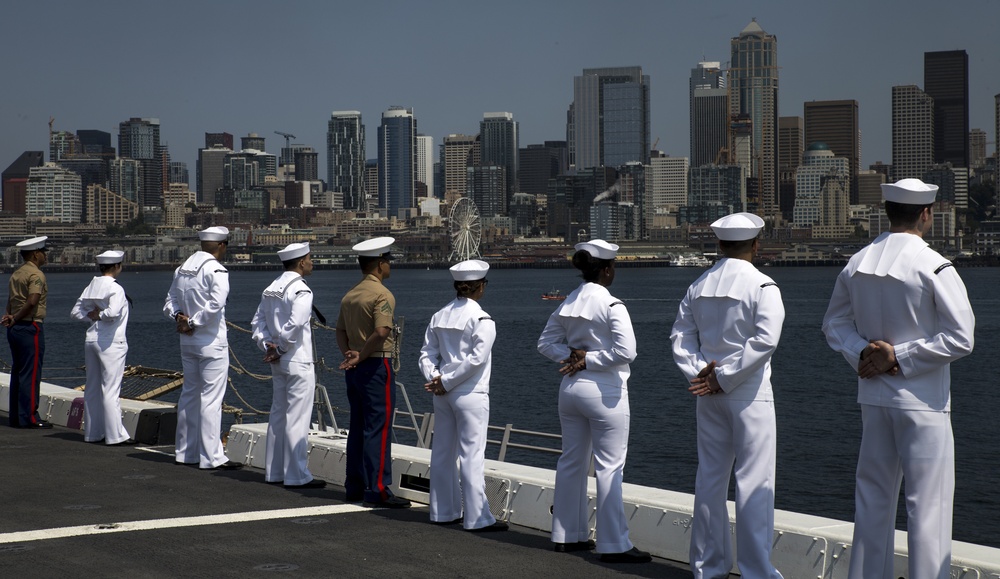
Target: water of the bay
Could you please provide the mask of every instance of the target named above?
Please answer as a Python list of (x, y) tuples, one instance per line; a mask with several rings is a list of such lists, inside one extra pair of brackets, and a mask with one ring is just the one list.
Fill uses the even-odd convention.
[[(773, 360), (778, 436), (776, 508), (851, 521), (853, 517), (854, 472), (861, 432), (860, 412), (856, 403), (857, 381), (845, 360), (828, 348), (819, 327), (839, 268), (768, 268), (781, 288), (786, 314), (781, 341)], [(619, 269), (611, 292), (626, 303), (635, 329), (639, 353), (630, 378), (631, 434), (625, 481), (692, 493), (697, 465), (694, 402), (671, 358), (668, 337), (680, 299), (688, 285), (704, 271), (692, 268)], [(997, 425), (1000, 403), (993, 366), (1000, 342), (1000, 294), (996, 293), (998, 269), (961, 269), (977, 319), (975, 352), (952, 366), (952, 405), (956, 447), (954, 539), (1000, 547), (1000, 448)], [(556, 287), (568, 294), (580, 281), (574, 270), (493, 270), (483, 306), (496, 322), (498, 337), (493, 350), (493, 377), (491, 387), (491, 424), (558, 433), (557, 396), (559, 377), (556, 365), (536, 353), (536, 339), (557, 302), (541, 300), (541, 294)], [(395, 269), (387, 284), (397, 298), (397, 315), (406, 317), (399, 375), (417, 412), (431, 411), (430, 395), (424, 392), (416, 361), (428, 318), (455, 295), (446, 270)], [(128, 363), (168, 369), (180, 369), (178, 341), (171, 322), (161, 315), (163, 298), (170, 283), (171, 272), (126, 272), (119, 279), (134, 302), (128, 332), (129, 346)], [(72, 321), (67, 314), (91, 274), (50, 274), (44, 379), (72, 387), (81, 381), (70, 368), (82, 366), (84, 324)], [(233, 271), (226, 317), (247, 329), (263, 289), (278, 273)], [(316, 271), (309, 279), (317, 306), (334, 326), (341, 296), (361, 277), (357, 271)], [(231, 351), (250, 371), (266, 374), (270, 371), (247, 334), (230, 330)], [(233, 374), (235, 384), (248, 403), (265, 411), (270, 405), (270, 383)], [(341, 375), (334, 372), (319, 375), (336, 408), (348, 408)], [(332, 331), (316, 330), (317, 351), (334, 368), (340, 357)], [(511, 453), (508, 458), (551, 468), (555, 458)], [(246, 407), (231, 393), (227, 393), (226, 403)], [(905, 528), (905, 509), (900, 508), (900, 528)], [(346, 427), (347, 414), (339, 413), (338, 422)]]

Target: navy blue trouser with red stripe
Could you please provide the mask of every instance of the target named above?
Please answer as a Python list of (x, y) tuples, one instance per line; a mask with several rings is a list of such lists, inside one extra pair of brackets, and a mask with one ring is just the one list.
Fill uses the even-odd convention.
[(347, 444), (347, 456), (345, 490), (348, 498), (354, 500), (362, 499), (367, 502), (382, 502), (394, 496), (389, 487), (392, 483), (391, 468), (391, 428), (396, 399), (394, 374), (390, 358), (373, 357), (362, 361), (354, 368), (345, 372), (348, 399), (350, 404), (350, 423)]
[(18, 322), (7, 328), (7, 336), (12, 356), (12, 368), (10, 376), (9, 421), (11, 427), (26, 427), (42, 422), (38, 412), (39, 394), (44, 353), (44, 338), (42, 322)]

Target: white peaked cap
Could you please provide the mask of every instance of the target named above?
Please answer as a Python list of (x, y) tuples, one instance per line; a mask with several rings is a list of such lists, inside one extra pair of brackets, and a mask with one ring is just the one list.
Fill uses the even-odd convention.
[(588, 242), (579, 243), (574, 246), (577, 251), (585, 251), (595, 258), (607, 260), (612, 260), (616, 257), (619, 246), (600, 239), (596, 239)]
[(282, 262), (298, 258), (306, 255), (310, 252), (309, 243), (305, 242), (306, 243), (292, 243), (276, 253)]
[(123, 261), (124, 253), (123, 251), (113, 250), (108, 250), (96, 256), (96, 262), (100, 265), (107, 265), (120, 263)]
[(209, 227), (199, 232), (199, 239), (202, 241), (226, 241), (228, 238), (229, 232), (228, 228), (221, 226), (212, 226), (214, 227)]
[(353, 246), (352, 249), (357, 252), (359, 256), (370, 257), (377, 257), (381, 256), (389, 251), (389, 247), (395, 242), (394, 238), (390, 237), (379, 237), (361, 242)]
[(937, 185), (927, 184), (918, 179), (912, 178), (900, 180), (893, 184), (881, 184), (881, 188), (884, 200), (903, 204), (920, 205), (926, 205), (934, 203), (936, 199), (939, 187)]
[(490, 267), (487, 262), (480, 260), (465, 260), (449, 268), (451, 275), (455, 281), (470, 281), (479, 280), (485, 278)]
[(16, 246), (20, 251), (41, 250), (45, 250), (45, 243), (47, 239), (47, 236), (41, 236), (28, 239), (17, 243)]
[(756, 238), (764, 226), (764, 221), (758, 216), (754, 214), (745, 212), (741, 212), (726, 216), (717, 220), (711, 224), (711, 228), (719, 240), (728, 241), (741, 241), (750, 240)]

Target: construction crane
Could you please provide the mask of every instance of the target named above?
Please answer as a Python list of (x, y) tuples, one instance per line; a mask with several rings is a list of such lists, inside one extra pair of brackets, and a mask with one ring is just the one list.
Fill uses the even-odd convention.
[[(273, 131), (277, 134), (284, 137), (286, 142), (286, 146), (284, 151), (281, 153), (285, 154), (286, 150), (290, 155), (290, 140), (296, 138), (296, 136), (289, 133), (278, 131)], [(286, 181), (290, 180), (286, 168), (285, 175), (285, 179)], [(286, 162), (282, 164), (287, 164)], [(281, 159), (281, 157), (278, 158)]]

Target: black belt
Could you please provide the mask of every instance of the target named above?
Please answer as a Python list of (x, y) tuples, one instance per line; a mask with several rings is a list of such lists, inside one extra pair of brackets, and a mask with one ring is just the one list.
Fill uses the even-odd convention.
[(36, 323), (42, 323), (42, 320), (22, 320), (14, 322), (14, 325), (32, 325)]

